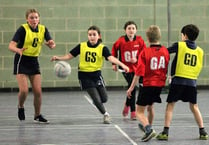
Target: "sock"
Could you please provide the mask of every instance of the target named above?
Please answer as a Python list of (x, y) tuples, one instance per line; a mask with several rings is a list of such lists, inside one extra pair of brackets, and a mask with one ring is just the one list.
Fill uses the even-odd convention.
[(151, 131), (152, 126), (151, 125), (147, 125), (146, 127), (145, 125), (145, 131), (146, 133), (150, 133)]
[(109, 116), (109, 114), (110, 113), (106, 112), (103, 114)]
[(200, 131), (204, 130), (204, 128), (199, 128), (199, 132)]
[(163, 133), (164, 133), (168, 135), (169, 131), (169, 127), (164, 127)]
[(202, 134), (206, 134), (205, 129), (203, 128), (199, 128), (199, 133)]

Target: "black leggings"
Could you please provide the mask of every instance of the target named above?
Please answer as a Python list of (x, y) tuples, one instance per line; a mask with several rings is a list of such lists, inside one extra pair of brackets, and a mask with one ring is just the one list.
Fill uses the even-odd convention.
[(96, 87), (98, 88), (90, 88), (86, 89), (87, 92), (93, 101), (94, 104), (101, 113), (101, 114), (105, 114), (106, 110), (103, 104), (103, 103), (107, 102), (108, 98), (105, 87), (101, 86)]
[[(135, 87), (131, 94), (131, 98), (126, 97), (126, 103), (125, 101), (126, 106), (130, 106), (131, 112), (132, 112), (136, 110), (136, 87)], [(130, 87), (134, 76), (134, 73), (123, 73), (123, 75), (128, 84), (128, 89)]]

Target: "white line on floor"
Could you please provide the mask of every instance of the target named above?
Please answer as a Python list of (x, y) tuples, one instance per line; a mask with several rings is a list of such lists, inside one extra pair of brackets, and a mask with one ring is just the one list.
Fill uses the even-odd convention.
[(117, 130), (130, 141), (133, 145), (137, 145), (137, 143), (132, 140), (119, 126), (115, 124), (116, 125), (114, 125)]
[[(134, 145), (137, 145), (137, 143), (132, 140), (117, 124), (114, 124), (114, 127), (125, 137)], [(84, 95), (84, 96), (89, 103), (95, 108), (96, 108), (92, 101), (88, 96)]]
[(97, 109), (95, 105), (94, 106), (93, 102), (88, 96), (84, 95), (84, 96), (89, 103), (96, 109)]

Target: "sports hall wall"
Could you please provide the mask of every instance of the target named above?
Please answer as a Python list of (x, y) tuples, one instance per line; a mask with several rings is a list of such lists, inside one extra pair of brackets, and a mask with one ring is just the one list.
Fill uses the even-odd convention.
[[(190, 23), (196, 24), (200, 29), (200, 33), (197, 44), (204, 49), (205, 54), (204, 59), (204, 66), (199, 78), (198, 79), (198, 85), (205, 86), (209, 85), (209, 20), (209, 0), (170, 0), (170, 31), (168, 31), (167, 11), (167, 0), (0, 0), (0, 81), (0, 88), (17, 88), (17, 84), (15, 78), (12, 73), (13, 67), (13, 58), (14, 54), (8, 50), (8, 44), (16, 30), (22, 23), (25, 23), (25, 12), (27, 8), (37, 8), (41, 15), (40, 19), (42, 24), (46, 25), (55, 41), (57, 46), (53, 51), (44, 46), (41, 54), (39, 58), (41, 66), (42, 78), (42, 88), (67, 87), (78, 87), (77, 71), (78, 57), (69, 62), (72, 67), (72, 74), (66, 79), (59, 79), (54, 75), (53, 68), (55, 63), (50, 61), (51, 56), (56, 55), (62, 55), (66, 53), (79, 43), (87, 40), (87, 30), (90, 25), (96, 25), (100, 27), (104, 44), (108, 46), (110, 50), (114, 41), (120, 36), (124, 34), (123, 26), (126, 21), (133, 20), (138, 24), (138, 35), (141, 35), (146, 41), (145, 32), (149, 25), (156, 24), (161, 28), (162, 34), (161, 44), (168, 46), (168, 41), (171, 44), (176, 41), (180, 40), (180, 30), (183, 25)], [(125, 86), (127, 85), (120, 72), (113, 72), (111, 68), (111, 63), (105, 61), (102, 72), (107, 86)], [(170, 37), (168, 38), (168, 32)]]

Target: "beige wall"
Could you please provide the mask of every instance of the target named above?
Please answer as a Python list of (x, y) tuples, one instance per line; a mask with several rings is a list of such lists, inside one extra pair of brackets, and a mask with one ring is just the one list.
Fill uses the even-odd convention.
[[(61, 55), (66, 53), (81, 41), (87, 41), (87, 30), (90, 25), (95, 25), (99, 26), (102, 32), (102, 38), (104, 43), (111, 49), (113, 43), (119, 36), (124, 34), (123, 27), (124, 23), (129, 20), (134, 20), (138, 26), (138, 35), (141, 35), (146, 40), (145, 35), (145, 31), (148, 26), (155, 23), (160, 26), (162, 33), (162, 44), (167, 46), (168, 42), (167, 38), (168, 34), (167, 17), (167, 0), (25, 0), (0, 0), (0, 82), (0, 88), (16, 88), (17, 84), (15, 78), (12, 74), (13, 64), (13, 53), (8, 50), (8, 44), (17, 28), (23, 23), (25, 22), (25, 10), (28, 8), (34, 8), (38, 9), (41, 15), (41, 23), (47, 26), (57, 45), (56, 50), (50, 50), (44, 46), (40, 57), (40, 61), (42, 74), (42, 87), (70, 87), (79, 86), (77, 78), (77, 68), (78, 58), (75, 59), (69, 62), (72, 67), (72, 72), (68, 79), (60, 79), (56, 78), (53, 72), (54, 63), (49, 61), (52, 55)], [(180, 30), (183, 25), (190, 23), (196, 24), (200, 29), (200, 35), (196, 43), (205, 50), (204, 65), (203, 70), (198, 80), (198, 85), (209, 85), (208, 69), (209, 63), (208, 57), (209, 35), (209, 10), (209, 0), (191, 0), (187, 1), (177, 0), (170, 0), (171, 8), (171, 43), (180, 40)], [(111, 64), (108, 62), (104, 62), (103, 73), (107, 86), (125, 86), (127, 85), (120, 73), (116, 73), (111, 70)]]

